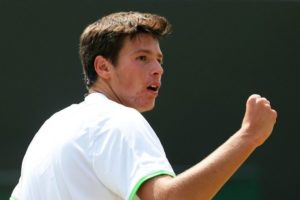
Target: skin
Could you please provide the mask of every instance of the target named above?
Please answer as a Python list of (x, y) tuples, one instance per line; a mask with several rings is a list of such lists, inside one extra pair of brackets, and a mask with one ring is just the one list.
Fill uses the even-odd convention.
[[(96, 56), (94, 63), (95, 69), (99, 77), (94, 85), (91, 87), (90, 92), (97, 91), (105, 94), (110, 99), (126, 106), (134, 108), (141, 112), (149, 111), (154, 108), (155, 102), (161, 83), (161, 78), (163, 73), (163, 69), (161, 65), (163, 57), (158, 40), (147, 34), (141, 34), (131, 40), (128, 36), (125, 40), (123, 48), (120, 51), (117, 64), (115, 66), (108, 60), (101, 56)], [(153, 86), (157, 89), (153, 90), (149, 89), (149, 86)]]
[[(219, 190), (234, 173), (246, 160), (256, 148), (263, 144), (267, 138), (271, 135), (277, 116), (276, 111), (272, 109), (269, 101), (265, 98), (258, 95), (251, 95), (247, 101), (245, 114), (242, 123), (241, 128), (235, 133), (224, 143), (206, 158), (191, 168), (174, 178), (167, 176), (159, 176), (146, 181), (139, 189), (137, 194), (143, 200), (180, 200), (184, 199), (193, 200), (205, 200), (212, 199)], [(95, 69), (99, 77), (94, 85), (91, 87), (90, 92), (99, 92), (103, 93), (110, 99), (119, 103), (136, 109), (141, 112), (151, 110), (154, 106), (158, 91), (153, 91), (148, 88), (151, 85), (156, 85), (159, 90), (163, 70), (161, 66), (162, 56), (158, 41), (151, 36), (146, 34), (141, 34), (133, 40), (126, 38), (124, 45), (120, 52), (118, 61), (116, 66), (101, 56), (97, 56), (94, 63)]]
[(264, 143), (266, 139), (270, 136), (277, 117), (276, 111), (272, 109), (268, 100), (257, 95), (251, 95), (247, 101), (246, 106), (246, 110), (241, 128), (224, 143), (205, 159), (186, 171), (174, 178), (164, 176), (149, 180), (139, 189), (138, 194), (142, 200), (165, 200), (169, 199), (176, 200), (184, 199), (193, 200), (207, 200), (212, 199), (219, 190), (241, 165), (251, 154), (255, 149)]

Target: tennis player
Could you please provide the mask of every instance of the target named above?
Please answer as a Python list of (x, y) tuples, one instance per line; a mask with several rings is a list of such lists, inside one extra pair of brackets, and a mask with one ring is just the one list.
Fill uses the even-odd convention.
[(245, 115), (240, 129), (223, 144), (205, 159), (190, 169), (176, 176), (154, 131), (140, 113), (153, 109), (161, 85), (163, 54), (160, 48), (159, 39), (170, 32), (170, 24), (164, 17), (152, 14), (133, 12), (112, 13), (87, 26), (80, 38), (80, 53), (88, 93), (83, 102), (72, 105), (56, 113), (45, 122), (35, 136), (29, 146), (23, 160), (20, 179), (11, 196), (10, 200), (135, 200), (206, 200), (212, 198), (254, 150), (263, 143), (270, 135), (276, 120), (276, 111), (272, 109), (268, 100), (258, 95), (251, 95), (247, 101)]

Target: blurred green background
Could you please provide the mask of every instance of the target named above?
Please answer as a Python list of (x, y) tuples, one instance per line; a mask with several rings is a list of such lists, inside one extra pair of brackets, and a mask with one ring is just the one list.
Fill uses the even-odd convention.
[(157, 13), (166, 16), (173, 25), (173, 34), (160, 43), (165, 56), (164, 63), (165, 74), (162, 88), (154, 111), (144, 114), (160, 138), (170, 161), (176, 171), (180, 172), (200, 161), (239, 129), (243, 115), (245, 102), (250, 94), (258, 93), (269, 98), (279, 114), (278, 121), (271, 138), (251, 156), (239, 171), (224, 187), (216, 197), (217, 200), (268, 200), (297, 199), (300, 180), (299, 139), (300, 67), (299, 51), (300, 45), (300, 3), (296, 1), (200, 1), (142, 0), (102, 1), (90, 0), (82, 1), (76, 0), (70, 1), (46, 0), (10, 1), (0, 0), (0, 70), (1, 95), (0, 110), (0, 157), (0, 199), (7, 199), (17, 181), (23, 156), (30, 141), (43, 122), (55, 112), (71, 104), (82, 101), (85, 91), (78, 52), (79, 37), (85, 26), (104, 15), (115, 11), (132, 10)]

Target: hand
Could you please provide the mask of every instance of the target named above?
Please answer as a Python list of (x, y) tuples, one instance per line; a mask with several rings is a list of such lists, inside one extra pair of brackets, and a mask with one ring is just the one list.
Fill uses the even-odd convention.
[(247, 99), (246, 110), (245, 115), (242, 123), (242, 127), (241, 129), (243, 133), (250, 137), (254, 141), (257, 146), (259, 146), (264, 143), (264, 142), (270, 135), (276, 122), (277, 114), (277, 112), (271, 108), (270, 102), (265, 98), (264, 98), (259, 95), (252, 95)]

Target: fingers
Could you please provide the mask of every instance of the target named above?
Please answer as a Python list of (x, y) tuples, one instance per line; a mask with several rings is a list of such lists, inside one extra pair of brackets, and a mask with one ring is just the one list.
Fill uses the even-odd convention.
[(266, 109), (271, 109), (270, 101), (263, 97), (259, 98), (256, 100), (256, 102), (257, 104), (262, 106), (263, 107), (268, 108)]
[(275, 122), (276, 124), (277, 113), (271, 106), (270, 101), (264, 97), (259, 96), (261, 95), (254, 94), (249, 97), (247, 101), (246, 112), (243, 121), (242, 126), (246, 133), (251, 133), (249, 134), (254, 141), (259, 145), (263, 144), (263, 143), (270, 135), (273, 129)]
[(261, 98), (261, 96), (257, 94), (254, 94), (250, 96), (247, 101), (247, 106), (250, 106), (256, 104), (257, 99)]
[(253, 108), (262, 109), (264, 108), (270, 112), (276, 120), (277, 114), (276, 110), (272, 109), (272, 107), (270, 101), (264, 97), (261, 97), (261, 96), (257, 94), (254, 94), (250, 96), (247, 101), (247, 108), (252, 110)]
[(253, 105), (254, 104), (263, 104), (267, 106), (270, 106), (271, 105), (269, 100), (264, 97), (261, 97), (261, 96), (257, 94), (255, 94), (251, 95), (248, 99), (247, 104)]

